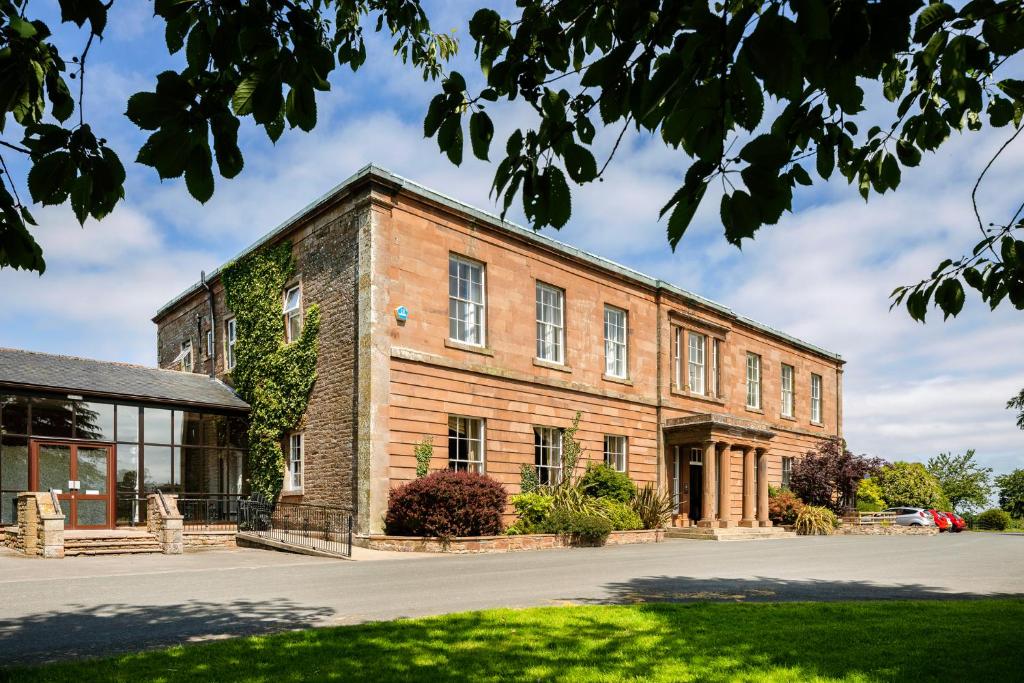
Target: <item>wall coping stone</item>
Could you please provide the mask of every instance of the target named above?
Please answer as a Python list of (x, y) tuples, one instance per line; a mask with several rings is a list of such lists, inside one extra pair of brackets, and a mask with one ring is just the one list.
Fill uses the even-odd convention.
[[(446, 540), (437, 537), (395, 536), (380, 534), (360, 534), (353, 537), (353, 545), (370, 549), (406, 552), (427, 552), (465, 554), (474, 553), (493, 553), (588, 546), (571, 542), (569, 537), (559, 534), (534, 534), (458, 537)], [(665, 535), (665, 529), (612, 531), (603, 545), (616, 545), (663, 542)]]

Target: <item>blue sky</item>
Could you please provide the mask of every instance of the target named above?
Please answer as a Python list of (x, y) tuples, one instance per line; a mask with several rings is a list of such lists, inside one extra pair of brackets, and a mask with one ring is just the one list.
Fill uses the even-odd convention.
[[(848, 362), (845, 374), (845, 430), (852, 449), (892, 459), (925, 460), (941, 451), (977, 449), (980, 459), (1000, 472), (1024, 465), (1024, 437), (1004, 403), (1024, 385), (1024, 315), (1006, 307), (992, 314), (973, 297), (959, 318), (945, 323), (934, 313), (926, 326), (914, 323), (901, 311), (889, 312), (888, 292), (928, 274), (942, 258), (957, 256), (978, 241), (969, 198), (975, 176), (1002, 140), (999, 134), (980, 133), (955, 138), (916, 169), (906, 172), (899, 192), (865, 202), (842, 179), (815, 186), (797, 196), (796, 211), (739, 250), (725, 243), (717, 217), (717, 197), (709, 196), (678, 251), (670, 252), (657, 211), (678, 185), (687, 160), (645, 135), (626, 136), (605, 182), (574, 191), (572, 223), (554, 236), (729, 305), (736, 311), (842, 354)], [(274, 147), (259, 130), (243, 124), (244, 172), (233, 181), (218, 179), (216, 196), (204, 206), (190, 199), (181, 180), (159, 182), (154, 171), (132, 162), (145, 137), (122, 116), (128, 95), (152, 87), (156, 74), (178, 62), (162, 53), (162, 25), (150, 17), (147, 2), (115, 3), (106, 39), (91, 49), (87, 82), (86, 117), (119, 153), (128, 170), (127, 200), (108, 219), (79, 228), (68, 208), (35, 209), (49, 268), (44, 276), (1, 270), (0, 346), (154, 364), (156, 327), (149, 320), (160, 305), (278, 223), (370, 161), (483, 209), (495, 209), (488, 192), (494, 166), (468, 158), (461, 168), (453, 167), (422, 134), (422, 114), (436, 89), (392, 56), (387, 41), (370, 37), (368, 63), (356, 74), (339, 70), (332, 79), (332, 91), (318, 99), (319, 125), (312, 134), (290, 131)], [(1010, 203), (1018, 200), (1024, 153), (1017, 144), (994, 167), (981, 195), (986, 220), (1004, 219)], [(429, 4), (434, 30), (455, 30), (463, 45), (457, 68), (479, 84), (466, 27), (472, 2)], [(522, 106), (506, 105), (492, 109), (501, 143), (510, 128), (528, 117)], [(70, 45), (78, 45), (85, 37), (69, 31)], [(606, 151), (614, 141), (603, 135), (598, 142)], [(522, 222), (518, 209), (509, 218)]]

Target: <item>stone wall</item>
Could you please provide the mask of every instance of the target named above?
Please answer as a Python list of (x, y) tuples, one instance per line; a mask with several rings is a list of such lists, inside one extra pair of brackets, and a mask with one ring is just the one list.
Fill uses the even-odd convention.
[(187, 531), (183, 533), (183, 543), (185, 551), (231, 547), (236, 547), (235, 535), (236, 531)]
[[(507, 535), (476, 537), (458, 537), (446, 542), (436, 538), (432, 538), (374, 535), (357, 535), (353, 541), (354, 545), (374, 550), (408, 552), (429, 552), (462, 554), (485, 553), (496, 553), (569, 547), (575, 546), (568, 537), (555, 534), (531, 534), (529, 535)], [(604, 545), (617, 545), (661, 542), (664, 538), (664, 529), (632, 531), (612, 531)]]
[(833, 532), (836, 535), (934, 535), (939, 533), (939, 528), (932, 526), (907, 526), (895, 524), (889, 525), (877, 524), (861, 525), (843, 524)]
[(64, 515), (50, 493), (32, 492), (23, 492), (18, 494), (18, 535), (15, 549), (30, 556), (40, 556), (46, 558), (64, 558)]

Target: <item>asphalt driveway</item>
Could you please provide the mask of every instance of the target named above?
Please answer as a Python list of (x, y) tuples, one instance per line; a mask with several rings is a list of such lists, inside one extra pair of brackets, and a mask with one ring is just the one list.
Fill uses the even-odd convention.
[(133, 556), (41, 560), (0, 553), (0, 663), (30, 662), (102, 655), (178, 643), (290, 629), (498, 607), (521, 607), (553, 604), (715, 600), (744, 601), (870, 599), (951, 599), (1024, 595), (1024, 536), (964, 533), (929, 537), (828, 537), (734, 543), (674, 540), (659, 544), (469, 556), (437, 556), (350, 562), (247, 549), (209, 551), (178, 556)]

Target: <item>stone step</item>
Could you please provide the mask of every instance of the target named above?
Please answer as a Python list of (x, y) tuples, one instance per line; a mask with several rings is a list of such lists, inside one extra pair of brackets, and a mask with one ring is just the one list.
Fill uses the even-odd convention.
[(151, 546), (119, 547), (91, 547), (65, 548), (65, 556), (91, 556), (108, 555), (131, 554), (142, 554), (161, 553), (162, 549), (158, 544)]
[(681, 539), (727, 541), (741, 541), (791, 539), (797, 537), (794, 532), (774, 527), (759, 527), (755, 528), (741, 527), (719, 528), (688, 527), (670, 528), (666, 531), (665, 539)]

